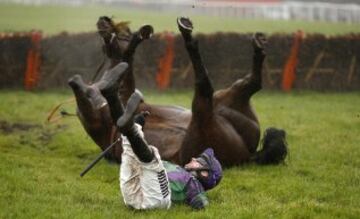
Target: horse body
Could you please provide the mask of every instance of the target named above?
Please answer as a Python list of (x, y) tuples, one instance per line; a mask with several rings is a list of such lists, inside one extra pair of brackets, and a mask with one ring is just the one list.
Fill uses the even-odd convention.
[(152, 145), (158, 148), (162, 159), (171, 161), (179, 164), (179, 159), (178, 154), (182, 144), (182, 142), (186, 134), (186, 131), (191, 119), (191, 111), (187, 109), (179, 107), (173, 106), (167, 106), (153, 105), (145, 103), (142, 103), (139, 108), (139, 111), (147, 111), (151, 113), (146, 118), (146, 122), (144, 128), (145, 139)]
[[(237, 165), (248, 162), (252, 154), (256, 152), (260, 137), (260, 126), (258, 120), (249, 100), (241, 103), (240, 110), (237, 110), (231, 103), (233, 101), (218, 101), (219, 96), (215, 93), (212, 99), (214, 100), (212, 107), (204, 107), (205, 111), (201, 111), (198, 115), (193, 113), (192, 118), (181, 146), (179, 155), (181, 164), (188, 162), (191, 158), (195, 157), (208, 147), (212, 147), (214, 150), (216, 155), (223, 166), (226, 167)], [(194, 101), (198, 101), (195, 97)]]
[(225, 167), (240, 164), (245, 161), (249, 159), (249, 154), (248, 149), (244, 148), (245, 144), (243, 138), (239, 135), (231, 124), (225, 119), (221, 116), (215, 114), (212, 118), (205, 122), (200, 123), (194, 121), (190, 123), (187, 134), (184, 139), (181, 150), (180, 156), (181, 164), (185, 163), (192, 158), (195, 157), (203, 151), (208, 147), (212, 147), (215, 153), (221, 164)]
[[(84, 83), (81, 78), (76, 76), (69, 79), (69, 84), (72, 88), (74, 93), (77, 105), (77, 114), (80, 121), (82, 125), (87, 133), (98, 146), (104, 151), (110, 143), (114, 140), (120, 136), (115, 131), (110, 113), (109, 108), (105, 99), (100, 93), (97, 87), (93, 85), (90, 86)], [(106, 159), (121, 162), (121, 158), (122, 150), (121, 144), (117, 144), (112, 150), (111, 152), (106, 155)]]
[[(212, 147), (220, 162), (226, 167), (241, 164), (248, 161), (257, 148), (260, 136), (259, 122), (250, 102), (251, 96), (261, 88), (261, 66), (264, 57), (254, 57), (254, 71), (244, 79), (236, 81), (228, 88), (215, 92), (213, 91), (205, 69), (202, 65), (197, 45), (188, 46), (188, 51), (193, 65), (196, 78), (195, 93), (191, 110), (173, 106), (162, 106), (149, 104), (145, 102), (141, 103), (138, 112), (147, 111), (151, 113), (146, 117), (144, 129), (145, 138), (148, 143), (158, 148), (162, 159), (171, 161), (178, 164), (186, 164), (192, 157), (196, 157), (208, 147)], [(79, 118), (86, 131), (103, 150), (121, 135), (117, 131), (111, 118), (108, 107), (101, 98), (95, 84), (90, 86), (80, 83), (81, 90), (75, 87), (80, 85), (76, 81), (71, 85), (74, 80), (70, 79), (69, 83), (73, 89), (77, 102)], [(119, 94), (122, 102), (126, 103), (131, 94), (135, 91), (135, 83), (132, 68), (132, 60), (136, 47), (142, 42), (136, 39), (134, 33), (126, 43), (122, 42), (121, 46), (117, 46), (116, 40), (110, 40), (104, 37), (105, 48), (113, 66), (122, 61), (129, 62), (129, 67), (124, 78), (121, 83)], [(122, 149), (120, 142), (110, 153), (108, 158), (120, 162)], [(126, 48), (123, 52), (117, 51)], [(114, 58), (113, 54), (117, 54)], [(119, 56), (123, 56), (122, 60)]]

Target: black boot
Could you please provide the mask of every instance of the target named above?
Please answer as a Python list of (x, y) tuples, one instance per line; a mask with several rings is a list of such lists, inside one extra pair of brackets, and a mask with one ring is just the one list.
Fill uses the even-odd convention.
[(121, 62), (108, 71), (105, 72), (101, 79), (97, 82), (95, 84), (98, 88), (104, 97), (105, 96), (112, 95), (115, 93), (116, 95), (119, 88), (119, 83), (123, 78), (125, 75), (125, 73), (128, 68), (128, 64), (125, 62)]
[(123, 62), (110, 69), (109, 71), (105, 72), (101, 79), (94, 85), (98, 87), (98, 88), (107, 101), (109, 105), (110, 110), (113, 121), (115, 124), (118, 119), (123, 113), (124, 112), (122, 104), (119, 98), (118, 92), (119, 88), (119, 84), (122, 79), (123, 78), (128, 67), (128, 63)]
[(119, 131), (128, 138), (134, 153), (136, 154), (140, 161), (147, 163), (153, 160), (154, 156), (152, 152), (144, 138), (142, 137), (134, 123), (134, 117), (139, 105), (142, 101), (142, 97), (138, 92), (134, 92), (128, 101), (126, 109), (123, 115), (118, 119), (117, 124)]

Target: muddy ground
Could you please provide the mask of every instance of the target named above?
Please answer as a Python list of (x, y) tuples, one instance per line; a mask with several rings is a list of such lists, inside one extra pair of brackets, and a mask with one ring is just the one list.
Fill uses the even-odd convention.
[(35, 144), (46, 145), (51, 141), (56, 134), (62, 131), (68, 127), (65, 125), (56, 125), (49, 127), (44, 127), (43, 125), (31, 123), (23, 123), (17, 122), (13, 123), (5, 120), (0, 120), (0, 133), (4, 135), (19, 135), (19, 144), (24, 145), (29, 144), (34, 146)]

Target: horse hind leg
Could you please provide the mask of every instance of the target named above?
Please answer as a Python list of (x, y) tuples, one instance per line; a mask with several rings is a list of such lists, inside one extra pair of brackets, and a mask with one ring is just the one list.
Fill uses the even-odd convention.
[(145, 40), (151, 38), (151, 35), (152, 37), (154, 31), (152, 26), (150, 25), (144, 25), (140, 27), (139, 30), (132, 34), (131, 37), (129, 44), (127, 47), (124, 52), (123, 59), (124, 61), (129, 63), (133, 61), (133, 58), (137, 47)]
[(133, 72), (133, 62), (135, 53), (138, 46), (145, 40), (151, 38), (152, 35), (154, 31), (152, 26), (150, 25), (144, 25), (139, 28), (139, 30), (132, 34), (131, 37), (130, 41), (128, 45), (123, 54), (123, 61), (128, 63), (129, 67), (126, 74), (125, 75), (119, 91), (120, 96), (123, 103), (127, 103), (130, 97), (135, 91), (136, 87), (135, 78)]
[(199, 51), (198, 44), (197, 40), (193, 40), (191, 33), (193, 28), (191, 21), (187, 18), (182, 17), (177, 19), (179, 29), (183, 37), (185, 44), (186, 49), (188, 53), (193, 66), (195, 77), (195, 91), (192, 106), (193, 119), (204, 118), (212, 115), (213, 102), (213, 94), (214, 90), (210, 81), (207, 70), (204, 65)]
[(124, 27), (126, 33), (123, 40), (117, 37), (117, 30), (116, 25), (112, 19), (108, 17), (104, 16), (99, 18), (97, 25), (99, 35), (103, 38), (104, 42), (103, 49), (105, 53), (111, 62), (110, 68), (114, 67), (121, 62), (127, 62), (129, 66), (126, 72), (120, 85), (119, 94), (123, 103), (127, 103), (128, 99), (135, 91), (136, 86), (135, 83), (135, 79), (133, 73), (133, 65), (134, 55), (137, 47), (145, 40), (151, 38), (154, 31), (153, 27), (150, 25), (144, 25), (140, 27), (138, 31), (131, 33), (129, 29), (125, 26)]
[(208, 124), (213, 118), (213, 93), (214, 91), (206, 69), (203, 64), (199, 51), (197, 41), (193, 39), (191, 35), (192, 29), (192, 24), (190, 20), (186, 18), (177, 18), (178, 26), (184, 40), (186, 49), (188, 53), (193, 66), (195, 77), (195, 89), (192, 104), (192, 117), (182, 144), (179, 154), (179, 159), (181, 164), (187, 163), (191, 158), (200, 154), (204, 148), (203, 142), (204, 140), (200, 129)]
[(265, 53), (266, 39), (264, 34), (260, 33), (256, 33), (253, 37), (252, 42), (254, 51), (252, 68), (252, 72), (243, 78), (238, 80), (232, 84), (229, 88), (217, 91), (214, 96), (215, 104), (222, 104), (232, 108), (236, 110), (240, 110), (243, 105), (248, 103), (253, 94), (261, 90), (262, 86), (262, 68), (264, 60), (266, 55)]
[(251, 106), (250, 101), (251, 96), (261, 89), (262, 85), (262, 66), (265, 56), (264, 47), (265, 49), (266, 40), (264, 35), (260, 33), (256, 33), (253, 38), (253, 45), (254, 51), (252, 73), (237, 81), (230, 87), (216, 92), (214, 96), (214, 104), (218, 110), (217, 113), (221, 115), (229, 121), (245, 142), (250, 153), (255, 153), (260, 137), (260, 131), (259, 122), (255, 113), (255, 112)]

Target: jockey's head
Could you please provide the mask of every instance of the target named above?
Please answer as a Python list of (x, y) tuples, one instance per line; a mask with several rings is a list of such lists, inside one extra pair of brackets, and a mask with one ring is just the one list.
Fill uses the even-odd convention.
[(209, 148), (208, 148), (198, 157), (197, 158), (193, 158), (189, 163), (185, 165), (185, 169), (189, 171), (195, 176), (196, 176), (203, 186), (205, 190), (208, 190), (213, 188), (221, 181), (222, 177), (222, 168), (220, 163), (215, 156), (214, 153), (213, 149)]

